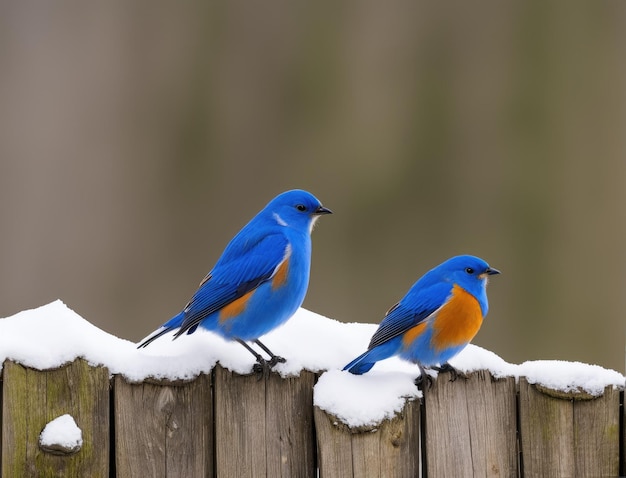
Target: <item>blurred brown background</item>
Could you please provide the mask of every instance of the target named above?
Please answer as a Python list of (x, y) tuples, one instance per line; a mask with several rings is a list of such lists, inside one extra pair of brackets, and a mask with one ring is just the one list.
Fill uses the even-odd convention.
[(626, 59), (626, 2), (569, 2), (564, 9), (551, 2), (199, 2), (35, 2), (14, 0), (0, 4), (0, 317), (60, 298), (89, 321), (118, 336), (138, 340), (178, 311), (216, 260), (229, 239), (276, 193), (296, 187), (309, 189), (336, 213), (321, 220), (314, 233), (312, 276), (305, 307), (341, 321), (376, 322), (422, 273), (450, 256), (465, 252), (479, 255), (504, 272), (490, 283), (491, 312), (475, 342), (512, 362), (543, 358), (585, 361), (624, 371), (626, 288)]

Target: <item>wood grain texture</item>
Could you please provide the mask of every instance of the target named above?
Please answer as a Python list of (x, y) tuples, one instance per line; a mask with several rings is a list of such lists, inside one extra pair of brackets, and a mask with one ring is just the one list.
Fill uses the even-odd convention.
[(620, 453), (621, 459), (620, 472), (623, 477), (626, 473), (626, 391), (622, 390), (620, 394), (621, 410), (622, 415), (621, 420), (621, 425), (622, 437)]
[(267, 476), (280, 477), (303, 476), (315, 476), (315, 465), (316, 461), (313, 416), (313, 388), (316, 378), (314, 373), (304, 371), (297, 377), (282, 378), (276, 374), (271, 374), (266, 383), (266, 415)]
[(516, 424), (516, 386), (514, 377), (496, 380), (486, 371), (477, 371), (465, 378), (459, 377), (453, 382), (449, 380), (450, 374), (440, 374), (431, 387), (426, 389), (424, 397), (425, 405), (425, 421), (426, 473), (429, 478), (446, 477), (466, 477), (517, 476), (518, 470)]
[(420, 406), (419, 401), (411, 401), (406, 403), (403, 411), (391, 420), (387, 420), (375, 427), (353, 430), (319, 408), (315, 407), (314, 413), (317, 437), (319, 474), (320, 478), (346, 477), (362, 477), (366, 478), (387, 477), (418, 477), (420, 466), (420, 441), (419, 424)]
[(216, 449), (216, 476), (245, 478), (250, 477), (314, 477), (316, 472), (315, 465), (315, 443), (314, 439), (312, 393), (315, 377), (313, 373), (303, 372), (297, 377), (283, 378), (273, 372), (259, 381), (257, 375), (237, 375), (217, 365), (215, 372), (215, 384), (214, 389), (215, 411)]
[(620, 453), (621, 459), (620, 469), (620, 473), (623, 477), (626, 473), (626, 390), (622, 390), (620, 394), (621, 411), (622, 415), (621, 420), (621, 426), (622, 436)]
[(521, 448), (525, 477), (566, 476), (586, 477), (617, 476), (619, 469), (619, 391), (607, 387), (601, 397), (590, 399), (589, 395), (572, 393), (568, 395), (544, 393), (521, 377), (519, 387)]
[[(4, 362), (2, 397), (2, 477), (73, 477), (84, 476), (105, 478), (109, 476), (109, 374), (106, 368), (89, 366), (84, 360), (80, 359), (59, 369), (39, 371), (8, 361)], [(38, 445), (40, 433), (48, 422), (64, 414), (70, 414), (82, 432), (83, 446), (76, 454), (59, 456), (44, 452)]]
[(114, 378), (114, 410), (116, 466), (117, 476), (124, 477), (145, 476), (156, 477), (213, 477), (213, 443), (211, 377), (207, 375), (201, 375), (191, 382), (174, 384), (169, 382), (137, 383), (129, 383), (119, 375)]
[(355, 477), (352, 456), (352, 438), (350, 429), (333, 417), (317, 407), (314, 407), (314, 417), (317, 441), (317, 447), (319, 474), (319, 478), (348, 477)]

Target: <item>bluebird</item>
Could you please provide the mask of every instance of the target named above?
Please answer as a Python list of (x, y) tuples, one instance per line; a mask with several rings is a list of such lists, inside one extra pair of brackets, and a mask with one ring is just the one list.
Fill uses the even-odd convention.
[(343, 369), (358, 375), (368, 372), (376, 362), (395, 356), (418, 365), (421, 374), (416, 383), (420, 383), (424, 378), (431, 379), (425, 374), (424, 367), (433, 367), (440, 371), (451, 371), (456, 378), (456, 372), (447, 362), (464, 349), (477, 333), (488, 311), (488, 303), (486, 291), (489, 276), (501, 273), (496, 269), (492, 268), (482, 259), (467, 254), (451, 258), (429, 271), (416, 282), (402, 299), (389, 310), (371, 339), (367, 351), (345, 366)]
[[(331, 213), (314, 195), (302, 190), (292, 190), (280, 194), (268, 203), (228, 244), (212, 270), (206, 275), (184, 309), (141, 342), (137, 348), (145, 347), (158, 338), (175, 329), (174, 339), (195, 332), (199, 326), (213, 332), (226, 339), (238, 342), (254, 355), (257, 362), (254, 368), (256, 372), (264, 371), (286, 360), (272, 353), (258, 338), (286, 322), (302, 304), (308, 287), (311, 255), (311, 233), (317, 219), (322, 215)], [(246, 342), (253, 342), (269, 355), (269, 361), (265, 359)]]

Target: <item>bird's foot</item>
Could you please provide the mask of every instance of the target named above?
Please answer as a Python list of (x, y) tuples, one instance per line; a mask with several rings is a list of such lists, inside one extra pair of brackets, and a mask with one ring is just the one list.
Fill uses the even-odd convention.
[(286, 359), (279, 356), (274, 355), (268, 360), (266, 360), (261, 357), (257, 357), (257, 362), (253, 366), (253, 372), (257, 375), (257, 379), (261, 381), (261, 378), (268, 378), (272, 368), (279, 363), (285, 363)]
[(432, 367), (432, 369), (437, 371), (439, 373), (443, 373), (448, 372), (451, 374), (450, 381), (453, 382), (459, 377), (466, 378), (466, 376), (453, 367), (448, 363), (446, 363), (441, 366), (437, 367)]
[(431, 388), (433, 383), (433, 379), (430, 375), (426, 374), (425, 375), (421, 375), (416, 378), (414, 383), (420, 390), (424, 391), (425, 389), (429, 389)]
[(272, 366), (269, 362), (258, 356), (257, 361), (253, 366), (253, 371), (257, 376), (257, 380), (259, 381), (263, 378), (267, 379), (269, 376), (270, 370)]
[(273, 355), (267, 363), (269, 364), (270, 368), (272, 368), (279, 363), (285, 363), (286, 361), (286, 359), (282, 357), (274, 355)]
[(424, 368), (420, 365), (418, 365), (420, 371), (420, 375), (415, 379), (415, 384), (420, 390), (424, 391), (424, 390), (432, 388), (433, 380), (432, 376), (428, 374)]

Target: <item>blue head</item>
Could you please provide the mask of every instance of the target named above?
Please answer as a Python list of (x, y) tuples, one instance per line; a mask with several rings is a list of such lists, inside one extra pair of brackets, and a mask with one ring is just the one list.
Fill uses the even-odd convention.
[(489, 276), (497, 274), (501, 272), (489, 266), (483, 259), (469, 255), (461, 255), (449, 259), (427, 273), (424, 278), (431, 282), (438, 282), (443, 281), (458, 285), (478, 299), (484, 315), (488, 313), (488, 304), (486, 290)]
[(277, 196), (264, 208), (264, 212), (280, 225), (292, 227), (297, 230), (310, 233), (316, 221), (320, 215), (331, 214), (330, 210), (322, 206), (321, 202), (317, 198), (307, 191), (295, 189), (285, 192)]

